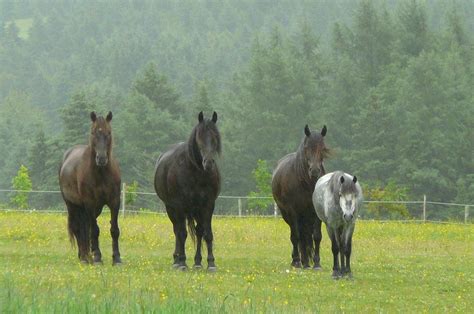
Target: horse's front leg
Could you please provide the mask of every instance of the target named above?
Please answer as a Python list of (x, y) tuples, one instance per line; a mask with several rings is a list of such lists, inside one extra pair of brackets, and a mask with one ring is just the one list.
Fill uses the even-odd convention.
[(322, 224), (321, 220), (317, 217), (314, 226), (313, 234), (313, 238), (315, 246), (315, 248), (313, 260), (314, 264), (313, 269), (315, 270), (319, 270), (321, 269), (320, 258), (320, 245), (322, 238), (321, 226)]
[(118, 242), (120, 234), (120, 230), (118, 224), (118, 218), (120, 206), (120, 198), (119, 196), (117, 201), (116, 199), (109, 207), (111, 212), (111, 218), (110, 222), (111, 226), (110, 231), (112, 239), (112, 246), (113, 256), (112, 254), (113, 260), (113, 265), (120, 265), (122, 262), (119, 249), (119, 242)]
[(204, 232), (203, 236), (207, 246), (207, 253), (208, 271), (215, 271), (218, 269), (217, 268), (215, 264), (215, 259), (213, 253), (213, 243), (212, 220), (212, 216), (214, 209), (214, 203), (211, 203), (212, 206), (207, 208), (204, 213), (203, 218), (203, 232)]
[(336, 279), (340, 278), (341, 274), (340, 272), (339, 259), (338, 257), (340, 249), (339, 248), (339, 241), (337, 232), (333, 228), (327, 227), (328, 234), (332, 244), (333, 262), (333, 271), (332, 276), (335, 280)]
[(93, 217), (91, 217), (91, 248), (93, 256), (93, 261), (94, 265), (102, 264), (102, 255), (99, 246), (99, 237), (100, 231), (99, 227), (97, 223), (97, 218)]
[(194, 268), (199, 269), (203, 268), (202, 267), (202, 255), (201, 251), (202, 245), (202, 240), (204, 232), (201, 220), (199, 220), (198, 222), (197, 220), (196, 231), (196, 236), (197, 240), (196, 247), (196, 252), (194, 260)]
[(345, 262), (346, 262), (344, 271), (343, 275), (350, 277), (348, 278), (352, 278), (352, 274), (350, 264), (350, 259), (352, 247), (352, 237), (355, 225), (351, 225), (346, 230), (345, 229), (343, 234), (344, 246), (344, 250)]

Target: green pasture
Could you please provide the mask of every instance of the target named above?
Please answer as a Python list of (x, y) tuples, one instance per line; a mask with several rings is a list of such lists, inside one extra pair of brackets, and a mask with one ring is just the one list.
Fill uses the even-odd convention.
[[(474, 308), (474, 225), (358, 221), (353, 241), (353, 280), (333, 280), (331, 276), (332, 258), (329, 241), (324, 230), (322, 246), (322, 271), (291, 269), (289, 230), (281, 218), (229, 218), (215, 217), (214, 222), (215, 253), (218, 269), (216, 273), (193, 270), (182, 272), (171, 268), (174, 239), (171, 225), (166, 216), (151, 214), (130, 215), (119, 220), (121, 231), (120, 245), (124, 265), (115, 268), (111, 264), (111, 243), (107, 212), (100, 217), (101, 234), (100, 243), (104, 259), (103, 266), (85, 266), (78, 263), (76, 250), (71, 248), (66, 231), (66, 215), (58, 214), (0, 212), (0, 313), (29, 313), (34, 312), (65, 313), (184, 312), (188, 313), (231, 312), (290, 312), (294, 313), (325, 312), (431, 312), (472, 312)], [(192, 243), (188, 237), (188, 264), (192, 265), (194, 253)]]

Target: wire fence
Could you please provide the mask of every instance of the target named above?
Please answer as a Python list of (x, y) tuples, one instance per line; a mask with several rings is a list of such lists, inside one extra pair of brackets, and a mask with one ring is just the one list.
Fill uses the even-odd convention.
[[(389, 200), (365, 200), (364, 205), (358, 214), (360, 219), (371, 219), (383, 221), (390, 220), (405, 221), (473, 223), (473, 219), (470, 215), (470, 210), (474, 208), (474, 204), (469, 204), (429, 201), (425, 195), (422, 200), (405, 201)], [(0, 189), (0, 211), (14, 211), (54, 213), (65, 213), (66, 209), (60, 191), (53, 190), (45, 191), (27, 191), (4, 189)], [(276, 205), (271, 197), (257, 197), (220, 195), (216, 201), (214, 214), (220, 216), (234, 216), (238, 217), (255, 216), (276, 217), (280, 215)], [(122, 216), (140, 214), (165, 214), (165, 207), (154, 192), (132, 192), (122, 188), (121, 197), (121, 212)], [(26, 195), (27, 205), (24, 209), (12, 205), (11, 198), (20, 193)]]

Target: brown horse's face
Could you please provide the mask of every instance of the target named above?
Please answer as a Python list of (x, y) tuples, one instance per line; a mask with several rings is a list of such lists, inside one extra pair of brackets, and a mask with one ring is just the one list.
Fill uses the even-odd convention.
[(306, 125), (304, 130), (306, 136), (304, 140), (304, 154), (308, 167), (308, 172), (309, 176), (315, 179), (319, 178), (325, 174), (324, 164), (324, 160), (328, 154), (328, 150), (325, 145), (324, 141), (324, 137), (327, 132), (326, 126), (323, 127), (320, 133), (310, 131), (308, 125)]
[(220, 137), (216, 124), (217, 120), (217, 114), (215, 111), (211, 120), (204, 119), (202, 111), (200, 112), (198, 117), (199, 123), (196, 132), (196, 142), (200, 153), (202, 158), (202, 165), (205, 171), (209, 171), (213, 169), (215, 165), (215, 161), (221, 150)]
[(91, 112), (91, 118), (92, 124), (91, 128), (90, 143), (91, 151), (95, 158), (96, 166), (103, 167), (107, 165), (110, 157), (111, 148), (112, 144), (111, 124), (110, 123), (112, 119), (112, 114), (113, 113), (109, 112), (106, 118), (101, 117), (97, 117), (95, 112)]

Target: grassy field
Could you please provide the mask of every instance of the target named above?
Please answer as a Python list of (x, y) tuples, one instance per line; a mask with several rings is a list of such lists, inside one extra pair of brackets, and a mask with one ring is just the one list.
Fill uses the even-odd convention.
[[(353, 280), (331, 280), (332, 259), (326, 234), (322, 243), (322, 272), (295, 270), (290, 267), (290, 253), (289, 230), (281, 219), (269, 218), (215, 218), (214, 225), (216, 263), (219, 268), (216, 273), (191, 270), (183, 272), (171, 269), (171, 259), (174, 243), (171, 224), (165, 216), (142, 214), (121, 219), (121, 249), (124, 265), (117, 267), (111, 266), (111, 244), (107, 212), (100, 218), (101, 234), (100, 238), (104, 261), (103, 266), (82, 266), (77, 259), (76, 250), (71, 248), (66, 231), (66, 216), (58, 214), (23, 213), (0, 213), (0, 313), (50, 312), (194, 312), (417, 312), (473, 312), (474, 305), (474, 225), (358, 222), (353, 242)], [(191, 266), (194, 251), (190, 242), (187, 247), (188, 261)]]

